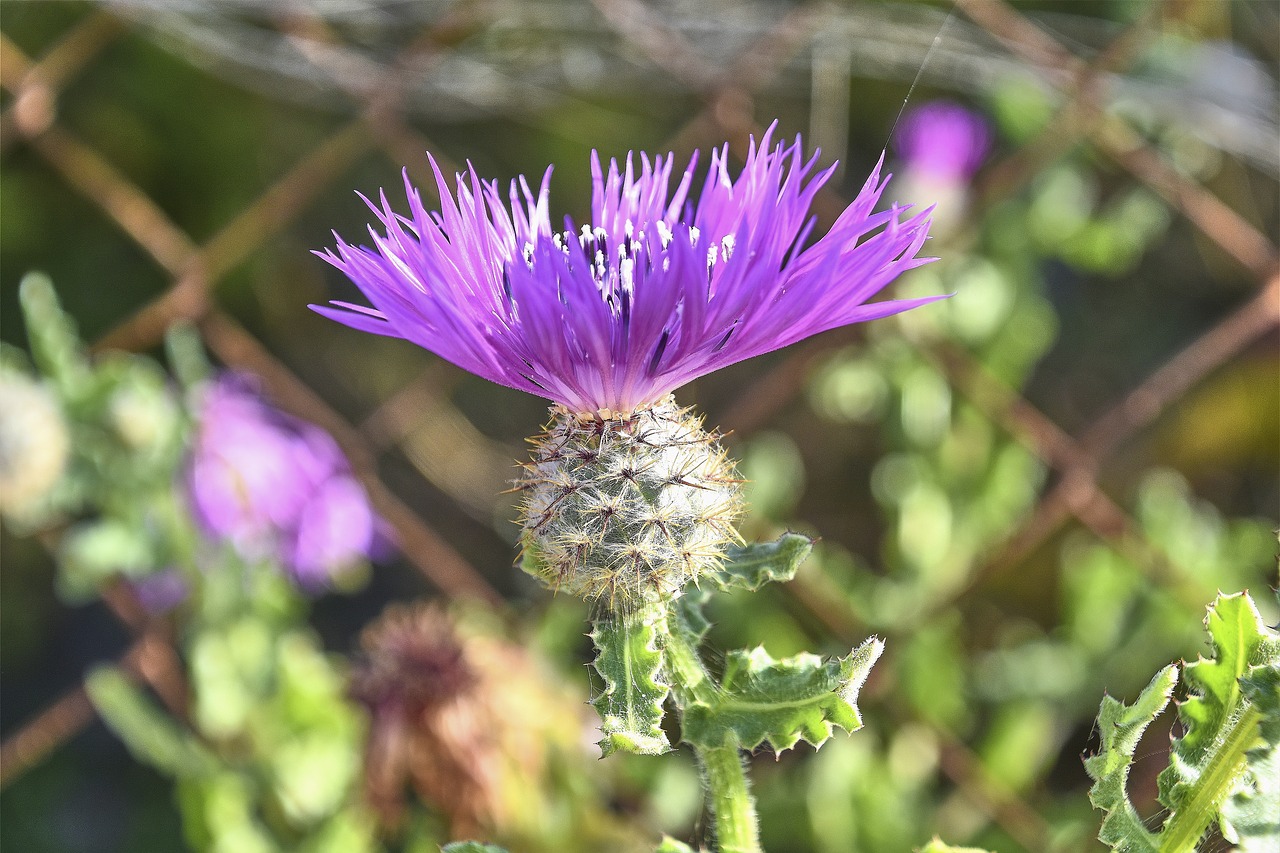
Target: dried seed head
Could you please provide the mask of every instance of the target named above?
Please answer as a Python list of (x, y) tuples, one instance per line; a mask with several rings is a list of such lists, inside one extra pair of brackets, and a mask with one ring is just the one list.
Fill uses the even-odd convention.
[(455, 833), (474, 834), (494, 816), (499, 795), (495, 773), (496, 729), (492, 715), (477, 688), (479, 680), (450, 616), (435, 605), (391, 605), (378, 620), (364, 630), (361, 640), (364, 656), (353, 669), (349, 689), (350, 696), (368, 709), (371, 720), (365, 752), (365, 795), (384, 826), (398, 828), (404, 816), (406, 782), (411, 782), (421, 798), (439, 808)]
[(582, 416), (556, 406), (544, 434), (533, 440), (533, 459), (519, 484), (525, 495), (521, 508), (523, 568), (552, 588), (621, 608), (643, 600), (675, 597), (689, 583), (719, 566), (725, 547), (739, 540), (733, 525), (742, 510), (739, 481), (715, 434), (703, 431), (701, 421), (669, 397), (654, 406), (626, 414), (602, 412)]

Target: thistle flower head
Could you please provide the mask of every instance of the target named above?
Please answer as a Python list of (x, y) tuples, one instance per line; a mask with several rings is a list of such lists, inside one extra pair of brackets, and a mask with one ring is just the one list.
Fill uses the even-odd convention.
[(317, 427), (271, 408), (255, 391), (249, 378), (228, 373), (204, 390), (197, 410), (198, 428), (186, 469), (187, 492), (196, 518), (207, 535), (229, 542), (249, 559), (268, 558), (279, 560), (303, 586), (318, 587), (336, 573), (369, 555), (375, 543), (376, 520), (364, 492), (351, 473), (346, 459), (332, 438)]
[(989, 123), (979, 114), (956, 102), (940, 100), (923, 104), (909, 111), (899, 124), (894, 137), (894, 147), (908, 170), (927, 181), (942, 183), (967, 183), (987, 155), (992, 142), (992, 133)]
[(654, 403), (695, 377), (836, 327), (897, 313), (933, 299), (866, 302), (902, 272), (927, 261), (917, 256), (928, 234), (928, 211), (907, 216), (901, 208), (873, 213), (885, 187), (878, 165), (858, 195), (825, 235), (814, 241), (810, 204), (832, 173), (803, 156), (799, 137), (792, 145), (774, 144), (772, 127), (750, 148), (739, 176), (730, 175), (728, 146), (713, 152), (698, 201), (691, 200), (696, 156), (671, 189), (674, 157), (628, 156), (623, 166), (612, 160), (606, 171), (593, 153), (592, 221), (580, 227), (566, 217), (563, 229), (553, 226), (549, 210), (549, 169), (536, 194), (523, 177), (513, 182), (505, 199), (497, 183), (459, 175), (453, 188), (432, 159), (441, 210), (430, 213), (405, 175), (409, 215), (395, 213), (384, 193), (370, 205), (381, 225), (370, 229), (372, 248), (343, 242), (321, 255), (355, 281), (373, 307), (338, 302), (314, 310), (360, 330), (407, 339), (486, 379), (551, 399), (574, 413), (628, 413)]
[(393, 604), (361, 634), (362, 652), (352, 667), (349, 695), (369, 711), (364, 778), (366, 798), (385, 827), (394, 828), (403, 820), (408, 787), (447, 822), (452, 837), (503, 834), (519, 837), (526, 826), (545, 832), (548, 802), (538, 793), (554, 789), (547, 775), (580, 750), (585, 722), (580, 715), (581, 700), (551, 690), (537, 658), (522, 648), (492, 633), (491, 622), (467, 618), (466, 611), (449, 612), (432, 603)]

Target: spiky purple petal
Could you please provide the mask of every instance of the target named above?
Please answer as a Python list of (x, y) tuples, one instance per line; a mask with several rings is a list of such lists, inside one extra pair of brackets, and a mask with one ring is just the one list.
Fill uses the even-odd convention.
[(878, 164), (856, 198), (824, 236), (810, 243), (813, 221), (808, 209), (832, 170), (815, 172), (816, 157), (804, 160), (799, 136), (791, 146), (772, 145), (773, 126), (756, 145), (754, 139), (737, 179), (729, 175), (727, 147), (713, 152), (698, 202), (688, 201), (697, 157), (688, 164), (675, 191), (669, 191), (674, 157), (628, 156), (623, 166), (612, 160), (606, 172), (592, 153), (592, 221), (580, 229), (566, 219), (564, 232), (553, 230), (548, 212), (549, 170), (535, 195), (523, 177), (513, 182), (505, 200), (496, 182), (481, 182), (473, 173), (458, 176), (452, 188), (431, 158), (441, 204), (439, 213), (428, 213), (406, 174), (409, 215), (396, 215), (384, 195), (368, 203), (381, 225), (370, 230), (373, 247), (353, 246), (338, 236), (337, 248), (318, 254), (350, 277), (369, 299), (372, 309), (335, 301), (332, 307), (312, 306), (317, 312), (362, 331), (405, 338), (484, 378), (554, 400), (575, 411), (629, 411), (654, 402), (694, 378), (835, 327), (897, 313), (940, 297), (866, 304), (899, 274), (930, 260), (917, 257), (928, 234), (930, 210), (910, 215), (902, 208), (872, 213), (886, 186)]

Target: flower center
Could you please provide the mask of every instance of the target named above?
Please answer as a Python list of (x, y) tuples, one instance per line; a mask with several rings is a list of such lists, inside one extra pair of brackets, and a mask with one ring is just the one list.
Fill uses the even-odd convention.
[[(661, 245), (656, 252), (649, 246), (648, 227), (637, 229), (629, 218), (624, 224), (624, 237), (611, 247), (609, 233), (603, 228), (583, 225), (578, 233), (567, 230), (551, 234), (554, 245), (568, 258), (573, 258), (572, 243), (575, 238), (589, 261), (591, 274), (603, 300), (616, 315), (630, 302), (635, 289), (637, 263), (644, 263), (646, 271), (652, 268), (654, 256), (660, 257), (663, 271), (669, 268), (670, 261), (666, 253), (676, 234), (675, 230), (662, 219), (652, 223)], [(729, 233), (715, 243), (709, 243), (706, 250), (707, 280), (710, 284), (717, 263), (726, 263), (732, 256), (736, 242), (735, 234)], [(690, 246), (696, 249), (701, 241), (701, 231), (696, 227), (677, 223), (677, 228), (685, 230)], [(535, 264), (536, 249), (534, 242), (525, 242), (522, 253), (525, 264), (531, 271)]]

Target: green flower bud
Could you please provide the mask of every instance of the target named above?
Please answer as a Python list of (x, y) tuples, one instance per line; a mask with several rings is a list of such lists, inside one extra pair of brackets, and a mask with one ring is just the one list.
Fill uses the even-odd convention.
[(604, 600), (613, 608), (630, 608), (643, 601), (676, 598), (687, 584), (720, 567), (725, 548), (740, 541), (733, 524), (742, 512), (741, 485), (715, 434), (703, 431), (701, 420), (668, 398), (654, 406), (626, 414), (577, 414), (556, 406), (544, 434), (532, 440), (534, 457), (518, 487), (525, 492), (521, 508), (523, 568), (552, 589), (565, 591), (588, 600)]
[(5, 372), (0, 374), (0, 513), (17, 516), (35, 508), (53, 489), (62, 477), (69, 456), (70, 444), (68, 429), (57, 401), (44, 386), (20, 374)]
[(140, 379), (121, 387), (114, 393), (109, 402), (109, 416), (111, 425), (124, 443), (131, 449), (153, 451), (158, 447), (168, 444), (178, 423), (178, 407), (163, 384)]

